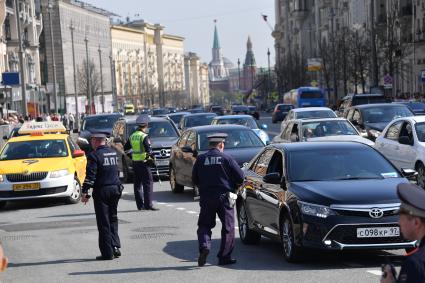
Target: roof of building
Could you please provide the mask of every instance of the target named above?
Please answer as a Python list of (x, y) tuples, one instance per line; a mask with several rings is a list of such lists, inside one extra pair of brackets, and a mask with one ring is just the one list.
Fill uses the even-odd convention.
[(87, 10), (93, 12), (109, 17), (118, 17), (119, 15), (101, 8), (99, 8), (88, 3), (82, 2), (84, 1), (74, 0), (64, 0), (64, 2), (68, 3), (73, 5)]
[(220, 46), (218, 34), (217, 27), (215, 24), (214, 31), (214, 36), (213, 49), (217, 49), (221, 48)]

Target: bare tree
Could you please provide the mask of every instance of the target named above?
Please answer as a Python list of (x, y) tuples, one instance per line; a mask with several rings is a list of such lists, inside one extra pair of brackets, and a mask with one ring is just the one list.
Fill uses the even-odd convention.
[(85, 59), (82, 64), (78, 68), (78, 81), (79, 85), (78, 86), (80, 93), (86, 94), (88, 98), (89, 94), (88, 89), (88, 79), (90, 80), (92, 97), (94, 97), (94, 95), (100, 91), (100, 85), (101, 83), (100, 78), (100, 74), (97, 69), (96, 66), (93, 61), (90, 61), (88, 66), (89, 72), (89, 74), (87, 74), (87, 62)]
[(322, 73), (324, 81), (325, 84), (328, 91), (328, 97), (330, 98), (331, 81), (331, 77), (332, 67), (331, 69), (332, 61), (332, 57), (330, 44), (324, 39), (320, 41), (319, 48), (319, 53), (322, 60)]

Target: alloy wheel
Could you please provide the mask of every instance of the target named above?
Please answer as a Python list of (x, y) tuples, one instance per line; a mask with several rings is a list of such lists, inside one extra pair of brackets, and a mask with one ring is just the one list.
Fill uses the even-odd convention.
[(243, 204), (241, 204), (239, 212), (239, 219), (238, 223), (239, 228), (240, 238), (245, 239), (247, 231), (248, 223), (245, 207), (245, 205)]
[(81, 191), (81, 187), (77, 179), (74, 179), (73, 184), (73, 191), (70, 197), (74, 200), (78, 200), (80, 197)]
[(287, 258), (289, 258), (291, 255), (293, 247), (292, 234), (290, 222), (290, 220), (286, 218), (283, 224), (282, 229), (282, 242), (284, 250), (284, 252)]
[(425, 167), (421, 164), (419, 164), (417, 170), (418, 173), (417, 178), (417, 182), (420, 187), (425, 188)]

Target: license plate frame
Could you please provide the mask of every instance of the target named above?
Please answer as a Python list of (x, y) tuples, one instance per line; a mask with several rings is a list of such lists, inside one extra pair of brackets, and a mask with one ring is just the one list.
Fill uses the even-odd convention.
[(367, 227), (369, 228), (364, 227), (360, 227), (356, 229), (357, 238), (382, 238), (395, 237), (399, 237), (400, 235), (400, 228), (397, 226), (392, 226), (390, 227)]
[(13, 187), (13, 191), (17, 192), (20, 191), (24, 191), (39, 190), (41, 186), (40, 187), (40, 183), (26, 183), (22, 184), (13, 184), (12, 189)]
[(168, 159), (166, 160), (156, 160), (156, 166), (169, 166), (169, 161)]

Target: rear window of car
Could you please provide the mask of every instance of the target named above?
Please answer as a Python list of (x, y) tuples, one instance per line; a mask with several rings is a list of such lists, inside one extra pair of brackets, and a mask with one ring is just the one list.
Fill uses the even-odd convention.
[(315, 118), (335, 118), (336, 116), (335, 112), (334, 112), (330, 110), (315, 110), (311, 111), (305, 111), (299, 112), (296, 114), (296, 118), (298, 119)]
[[(242, 130), (239, 129), (235, 130), (223, 130), (219, 133), (225, 133), (228, 135), (225, 141), (225, 149), (244, 148), (263, 147), (264, 145), (260, 138), (251, 130)], [(208, 136), (215, 132), (203, 132), (198, 135), (198, 141), (199, 147), (201, 151), (208, 150)]]
[(278, 105), (278, 106), (277, 108), (282, 111), (288, 111), (294, 108), (293, 107), (292, 105)]
[(386, 103), (387, 101), (387, 99), (383, 96), (354, 96), (352, 99), (351, 105), (353, 106), (366, 104), (381, 103)]

